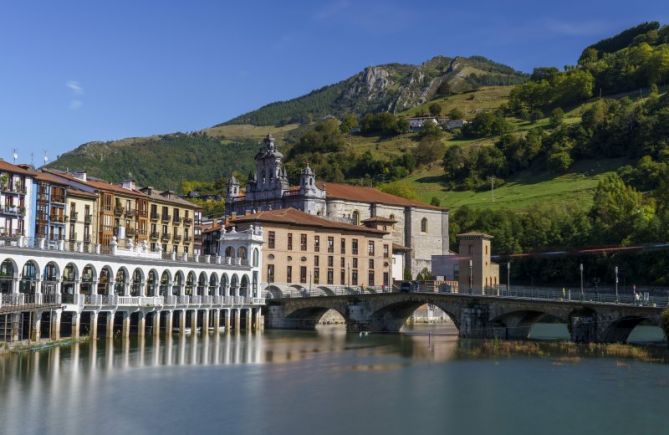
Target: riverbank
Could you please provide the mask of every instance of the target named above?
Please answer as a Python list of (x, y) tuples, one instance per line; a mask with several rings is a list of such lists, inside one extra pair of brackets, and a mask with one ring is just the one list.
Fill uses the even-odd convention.
[(55, 347), (69, 346), (78, 343), (85, 343), (89, 341), (89, 337), (82, 337), (78, 338), (65, 338), (58, 340), (41, 340), (38, 342), (26, 341), (19, 341), (10, 343), (4, 342), (0, 342), (0, 357), (4, 354), (27, 352), (46, 350)]
[(525, 357), (553, 359), (559, 363), (577, 363), (586, 358), (613, 358), (634, 360), (649, 363), (660, 363), (665, 364), (669, 363), (669, 348), (661, 346), (643, 346), (630, 344), (610, 343), (594, 343), (582, 344), (570, 342), (514, 341), (490, 340), (463, 340), (458, 347), (458, 357), (476, 359), (485, 358), (508, 358)]

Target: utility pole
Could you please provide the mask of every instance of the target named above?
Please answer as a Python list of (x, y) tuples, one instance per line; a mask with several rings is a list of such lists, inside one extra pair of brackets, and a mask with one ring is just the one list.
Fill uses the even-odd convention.
[(470, 274), (469, 281), (469, 294), (472, 294), (473, 280), (473, 262), (471, 258), (469, 260), (469, 270)]
[(578, 266), (581, 272), (581, 300), (584, 300), (585, 298), (585, 293), (583, 293), (583, 263), (580, 263)]
[[(507, 294), (510, 295), (510, 274), (511, 264), (509, 260), (507, 263)], [(499, 294), (499, 288), (498, 290), (498, 296)]]
[(619, 302), (619, 300), (618, 285), (619, 281), (618, 274), (619, 270), (618, 266), (615, 266), (615, 290), (616, 302)]

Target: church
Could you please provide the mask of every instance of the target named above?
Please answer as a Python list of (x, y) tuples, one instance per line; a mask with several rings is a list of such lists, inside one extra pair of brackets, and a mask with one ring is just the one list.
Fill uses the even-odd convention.
[[(225, 205), (226, 216), (243, 215), (261, 211), (292, 208), (335, 221), (358, 225), (373, 223), (391, 233), (393, 244), (393, 252), (402, 252), (406, 267), (410, 269), (413, 279), (424, 267), (431, 271), (431, 260), (433, 255), (445, 255), (449, 254), (448, 210), (383, 192), (375, 188), (338, 183), (317, 182), (315, 174), (308, 165), (301, 170), (299, 185), (290, 187), (286, 171), (282, 166), (283, 154), (278, 150), (273, 137), (269, 134), (263, 141), (262, 147), (255, 157), (256, 171), (250, 175), (246, 188), (242, 190), (239, 182), (233, 175), (228, 180)], [(393, 276), (394, 279), (403, 279), (403, 276)]]

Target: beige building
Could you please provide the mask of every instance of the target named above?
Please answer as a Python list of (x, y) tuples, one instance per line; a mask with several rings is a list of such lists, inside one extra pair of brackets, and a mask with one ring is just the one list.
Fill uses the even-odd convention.
[(98, 219), (97, 202), (97, 195), (93, 193), (87, 192), (73, 188), (67, 188), (68, 215), (66, 231), (66, 239), (70, 245), (70, 250), (75, 250), (79, 242), (83, 243), (83, 249), (90, 252), (90, 247), (94, 246), (98, 243), (97, 224)]
[[(292, 208), (265, 211), (231, 218), (227, 224), (237, 226), (239, 231), (251, 225), (262, 227), (264, 242), (262, 252), (262, 260), (263, 268), (261, 282), (269, 284), (290, 285), (308, 288), (345, 286), (358, 287), (374, 287), (387, 286), (391, 284), (392, 239), (387, 231), (381, 230), (375, 221), (363, 226), (334, 221), (306, 213)], [(205, 231), (205, 251), (219, 249), (215, 244), (216, 234), (220, 229), (220, 225)]]
[(449, 255), (433, 256), (432, 260), (433, 268), (433, 276), (440, 280), (448, 281), (454, 288), (451, 290), (463, 293), (486, 294), (497, 291), (499, 284), (499, 265), (491, 261), (491, 254), (492, 248), (491, 243), (493, 236), (479, 232), (458, 233), (459, 245), (459, 252)]

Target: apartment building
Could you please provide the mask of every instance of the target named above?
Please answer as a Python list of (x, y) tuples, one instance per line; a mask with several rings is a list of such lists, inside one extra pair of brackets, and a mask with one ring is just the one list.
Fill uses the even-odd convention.
[(98, 220), (97, 203), (97, 194), (83, 191), (69, 186), (66, 191), (68, 206), (68, 218), (66, 230), (66, 239), (70, 245), (70, 250), (75, 250), (78, 243), (83, 243), (83, 251), (90, 252), (92, 247), (98, 243), (97, 224)]
[[(45, 239), (50, 242), (59, 242), (66, 240), (66, 223), (67, 219), (66, 208), (66, 192), (67, 184), (61, 179), (48, 173), (33, 170), (34, 189), (36, 194), (35, 205), (35, 237)], [(31, 170), (28, 166), (25, 169)]]
[(32, 237), (34, 233), (34, 228), (32, 224), (34, 217), (34, 208), (32, 204), (34, 197), (33, 174), (28, 170), (19, 166), (11, 164), (0, 159), (0, 236), (5, 237), (23, 236)]
[(164, 252), (175, 252), (179, 255), (185, 254), (200, 254), (201, 220), (201, 208), (179, 197), (174, 191), (159, 191), (151, 187), (146, 187), (139, 190), (150, 199), (149, 216), (150, 220), (149, 233), (149, 241), (151, 249), (155, 251), (159, 247)]

